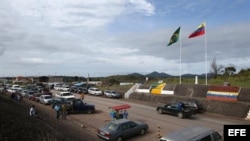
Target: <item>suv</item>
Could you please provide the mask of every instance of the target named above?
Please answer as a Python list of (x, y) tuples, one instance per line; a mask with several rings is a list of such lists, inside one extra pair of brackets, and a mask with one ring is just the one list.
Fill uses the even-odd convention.
[(88, 89), (88, 94), (95, 95), (95, 96), (102, 95), (102, 91), (97, 88), (93, 87), (92, 87)]
[(216, 131), (213, 129), (207, 127), (201, 126), (189, 126), (191, 127), (187, 127), (180, 130), (166, 135), (161, 137), (159, 141), (222, 141), (224, 140), (222, 136)]

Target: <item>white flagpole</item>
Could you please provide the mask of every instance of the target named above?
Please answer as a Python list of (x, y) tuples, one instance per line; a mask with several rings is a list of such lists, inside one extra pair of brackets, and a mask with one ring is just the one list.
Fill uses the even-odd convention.
[(181, 48), (182, 50), (181, 43), (181, 29), (179, 33), (180, 47), (180, 81), (179, 79), (180, 82), (179, 83), (181, 84), (181, 78), (182, 80), (181, 73), (182, 75), (181, 68)]
[(207, 42), (206, 35), (207, 33), (206, 26), (207, 26), (205, 21), (205, 27), (204, 25), (205, 30), (204, 28), (205, 32), (205, 74), (206, 75), (205, 78), (206, 76), (205, 80), (206, 78), (205, 83), (207, 86), (207, 44), (206, 46)]

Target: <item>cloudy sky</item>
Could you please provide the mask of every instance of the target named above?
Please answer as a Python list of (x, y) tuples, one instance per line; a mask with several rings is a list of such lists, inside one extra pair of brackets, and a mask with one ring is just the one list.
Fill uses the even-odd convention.
[[(79, 76), (105, 76), (134, 73), (148, 74), (154, 71), (167, 73), (172, 75), (176, 75), (189, 73), (196, 74), (203, 74), (210, 71), (210, 65), (213, 59), (216, 58), (217, 63), (226, 66), (234, 65), (238, 70), (250, 68), (250, 13), (250, 0), (155, 0), (0, 0), (0, 76), (62, 75)], [(201, 36), (189, 39), (188, 37), (202, 22), (206, 22), (206, 35)], [(178, 27), (181, 27), (180, 40), (170, 46), (166, 46), (169, 42), (171, 36)]]

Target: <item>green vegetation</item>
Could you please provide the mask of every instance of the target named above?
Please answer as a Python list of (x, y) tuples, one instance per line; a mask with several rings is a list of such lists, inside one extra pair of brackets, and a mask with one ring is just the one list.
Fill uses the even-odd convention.
[[(155, 78), (155, 77), (149, 78), (147, 82), (145, 82), (145, 76), (140, 75), (136, 76), (120, 75), (116, 75), (118, 76), (112, 76), (99, 79), (103, 82), (104, 86), (110, 86), (117, 85), (121, 82), (143, 83), (152, 84), (153, 84), (161, 80), (166, 83), (173, 84), (179, 84), (180, 82), (179, 77), (175, 77), (161, 78), (159, 77)], [(230, 74), (225, 73), (222, 75), (218, 75), (215, 77), (214, 77), (210, 75), (207, 79), (207, 84), (210, 85), (223, 85), (224, 82), (229, 82), (231, 86), (236, 86), (244, 88), (250, 88), (250, 69), (246, 69), (248, 70), (242, 70), (237, 74)], [(194, 84), (195, 82), (195, 77), (182, 77), (182, 84)], [(198, 84), (205, 84), (205, 79), (204, 77), (202, 78), (198, 78)]]
[[(224, 85), (222, 84), (226, 81), (229, 82), (231, 86), (236, 86), (244, 88), (250, 88), (250, 77), (246, 78), (248, 77), (241, 77), (231, 76), (226, 79), (223, 77), (219, 76), (219, 77), (215, 79), (213, 78), (208, 78), (207, 83), (209, 85)], [(179, 78), (174, 78), (170, 79), (166, 78), (168, 79), (163, 79), (163, 82), (174, 84), (179, 84)], [(195, 82), (195, 78), (182, 78), (182, 84), (194, 84)], [(198, 80), (198, 84), (205, 84), (205, 78), (199, 78)]]

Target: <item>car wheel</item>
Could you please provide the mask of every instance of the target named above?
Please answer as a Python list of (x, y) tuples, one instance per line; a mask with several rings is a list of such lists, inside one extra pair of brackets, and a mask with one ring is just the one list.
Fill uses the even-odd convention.
[(93, 111), (89, 109), (87, 112), (89, 114), (93, 113), (91, 112)]
[(158, 113), (161, 114), (163, 113), (162, 109), (158, 109)]
[(67, 113), (67, 115), (71, 114), (70, 110), (68, 110)]
[(184, 118), (183, 112), (182, 114), (181, 112), (177, 114), (178, 117), (182, 119), (183, 118)]
[(144, 135), (146, 132), (145, 128), (144, 130), (143, 128), (140, 132), (141, 135)]
[(119, 137), (117, 137), (116, 141), (123, 141), (123, 139), (120, 135)]

